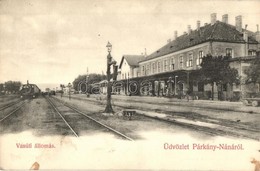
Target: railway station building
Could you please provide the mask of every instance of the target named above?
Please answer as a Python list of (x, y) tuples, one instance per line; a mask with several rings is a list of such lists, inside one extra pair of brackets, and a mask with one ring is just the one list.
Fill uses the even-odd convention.
[[(124, 55), (120, 63), (119, 72), (117, 79), (120, 84), (114, 86), (117, 91), (125, 94), (138, 95), (174, 96), (181, 96), (186, 94), (188, 90), (192, 91), (193, 97), (203, 99), (210, 99), (213, 95), (214, 99), (225, 100), (230, 100), (244, 96), (246, 92), (259, 92), (259, 85), (249, 85), (245, 84), (245, 75), (244, 70), (250, 65), (250, 61), (254, 60), (258, 55), (260, 51), (260, 34), (258, 26), (256, 32), (247, 30), (247, 26), (243, 27), (242, 22), (242, 16), (235, 17), (235, 26), (228, 23), (229, 18), (227, 14), (223, 15), (221, 21), (217, 21), (217, 14), (213, 13), (210, 17), (210, 23), (202, 25), (199, 20), (195, 29), (192, 29), (190, 25), (186, 26), (188, 31), (179, 36), (177, 31), (174, 32), (174, 39), (163, 46), (148, 56)], [(237, 69), (242, 78), (240, 85), (225, 85), (221, 90), (222, 94), (220, 95), (220, 89), (217, 84), (214, 84), (214, 93), (210, 85), (206, 85), (202, 82), (198, 82), (196, 78), (198, 75), (198, 70), (202, 61), (202, 58), (208, 54), (214, 56), (230, 56), (230, 66)]]
[(118, 94), (129, 94), (128, 87), (130, 87), (126, 85), (129, 85), (128, 81), (134, 79), (132, 78), (136, 78), (140, 77), (140, 71), (139, 62), (145, 59), (145, 56), (143, 55), (123, 55), (120, 62), (117, 76), (117, 80), (119, 80), (114, 84), (113, 88), (114, 87), (113, 91)]

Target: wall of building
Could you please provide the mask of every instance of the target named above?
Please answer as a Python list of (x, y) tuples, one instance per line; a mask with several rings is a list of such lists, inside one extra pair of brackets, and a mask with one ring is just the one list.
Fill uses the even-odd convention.
[(248, 61), (236, 61), (231, 63), (230, 62), (230, 66), (237, 69), (240, 76), (241, 76), (240, 83), (239, 85), (233, 85), (233, 92), (241, 92), (241, 97), (243, 98), (247, 97), (251, 97), (251, 95), (255, 95), (254, 94), (259, 92), (259, 84), (255, 84), (251, 83), (250, 84), (246, 83), (246, 80), (247, 76), (244, 71), (250, 67), (250, 62)]
[(245, 49), (245, 44), (239, 43), (220, 42), (213, 42), (212, 45), (212, 55), (214, 56), (218, 56), (223, 55), (221, 56), (226, 56), (226, 49), (228, 48), (232, 49), (232, 57), (237, 57), (246, 56)]
[(230, 63), (230, 67), (233, 68), (237, 69), (238, 71), (239, 76), (243, 77), (242, 78), (242, 79), (246, 77), (245, 71), (249, 66), (250, 68), (250, 64), (249, 62), (239, 61), (235, 61)]
[[(232, 49), (232, 57), (239, 57), (248, 56), (248, 50), (258, 50), (258, 45), (254, 44), (235, 43), (223, 42), (212, 42), (212, 47), (211, 46), (209, 42), (201, 44), (183, 50), (159, 57), (146, 61), (140, 63), (140, 68), (139, 68), (141, 76), (151, 75), (159, 73), (167, 72), (177, 70), (184, 69), (189, 70), (194, 69), (198, 69), (199, 67), (198, 63), (199, 53), (201, 51), (203, 52), (203, 56), (205, 56), (210, 53), (214, 56), (226, 56), (226, 50), (227, 48)], [(192, 67), (190, 67), (187, 63), (189, 59), (190, 56), (192, 56)], [(181, 64), (181, 56), (183, 59), (182, 66)], [(174, 64), (174, 68), (173, 69), (172, 64)]]
[(248, 46), (248, 50), (254, 50), (259, 51), (260, 49), (260, 45), (259, 47), (260, 44), (249, 44)]
[[(208, 42), (206, 43), (200, 44), (183, 50), (159, 57), (146, 61), (140, 63), (140, 71), (142, 76), (149, 75), (177, 70), (184, 69), (190, 70), (193, 69), (198, 69), (199, 65), (196, 64), (198, 64), (199, 52), (201, 51), (203, 52), (203, 56), (206, 56), (209, 52), (210, 48), (210, 44)], [(187, 66), (187, 60), (188, 62), (190, 55), (192, 59), (192, 66)], [(183, 60), (181, 65), (181, 56)], [(173, 65), (174, 63), (174, 69), (173, 67), (172, 63)]]
[(132, 69), (133, 77), (136, 78), (134, 77), (139, 77), (140, 75), (140, 71), (139, 73), (140, 68), (138, 67), (136, 67)]
[(121, 80), (122, 79), (121, 76), (122, 78), (121, 71), (121, 70), (119, 70), (117, 76), (117, 80)]
[(121, 79), (127, 79), (128, 78), (128, 74), (130, 79), (132, 77), (131, 68), (125, 59), (124, 58), (122, 63), (121, 70)]
[(248, 56), (248, 51), (250, 50), (254, 50), (256, 51), (258, 49), (257, 44), (252, 44), (238, 43), (220, 42), (213, 42), (212, 45), (212, 55), (214, 56), (218, 56), (223, 55), (221, 56), (226, 56), (226, 49), (228, 48), (232, 49), (233, 53), (232, 52), (232, 57), (239, 57)]

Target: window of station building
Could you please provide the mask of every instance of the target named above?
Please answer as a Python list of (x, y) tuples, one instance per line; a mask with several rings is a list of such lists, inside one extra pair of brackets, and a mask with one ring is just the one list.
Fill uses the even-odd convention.
[(146, 74), (149, 74), (150, 70), (150, 66), (149, 63), (146, 67)]
[(189, 54), (187, 61), (187, 67), (192, 67), (193, 65), (193, 55), (191, 54)]
[(183, 68), (183, 56), (180, 56), (179, 58), (180, 68)]
[(233, 50), (230, 48), (226, 48), (226, 56), (229, 57), (233, 57)]
[(171, 65), (172, 70), (176, 69), (175, 68), (175, 64), (174, 63), (172, 64)]
[(203, 55), (203, 51), (199, 51), (198, 57), (197, 60), (197, 65), (200, 65), (202, 61), (204, 53)]
[(158, 63), (158, 72), (160, 72), (160, 65), (161, 65), (159, 61)]
[(174, 70), (174, 62), (175, 64), (174, 58), (171, 58), (170, 67), (171, 70)]
[(145, 74), (145, 66), (142, 66), (142, 70), (144, 76)]
[(164, 71), (167, 71), (167, 60), (164, 60)]
[(256, 56), (256, 50), (249, 50), (248, 52), (248, 56)]
[(155, 73), (155, 67), (156, 69), (155, 64), (155, 63), (152, 63), (152, 73)]

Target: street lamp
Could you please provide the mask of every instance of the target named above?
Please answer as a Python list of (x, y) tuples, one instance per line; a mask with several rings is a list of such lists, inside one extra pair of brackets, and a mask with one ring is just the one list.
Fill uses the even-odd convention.
[(72, 87), (71, 83), (68, 83), (69, 93), (69, 100), (71, 100), (71, 85)]
[(107, 87), (107, 102), (106, 107), (104, 112), (107, 113), (112, 113), (114, 112), (112, 108), (111, 101), (111, 94), (112, 88), (110, 82), (110, 76), (111, 78), (110, 74), (111, 76), (110, 69), (111, 65), (115, 65), (116, 63), (117, 62), (113, 60), (112, 62), (112, 57), (110, 53), (111, 53), (112, 49), (112, 45), (109, 41), (106, 46), (108, 51), (107, 60), (107, 82), (108, 80)]
[(175, 84), (174, 89), (175, 87), (174, 92), (175, 96), (177, 94), (176, 90), (177, 86), (177, 78), (178, 76), (176, 74), (175, 79)]

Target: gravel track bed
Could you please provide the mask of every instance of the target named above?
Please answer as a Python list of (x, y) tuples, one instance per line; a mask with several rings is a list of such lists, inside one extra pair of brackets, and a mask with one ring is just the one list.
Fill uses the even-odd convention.
[[(170, 107), (169, 104), (166, 108), (160, 104), (156, 105), (152, 105), (148, 103), (142, 103), (126, 102), (123, 100), (120, 101), (114, 100), (111, 103), (120, 109), (126, 108), (138, 110), (142, 110), (161, 113), (164, 114), (168, 114), (173, 117), (177, 117), (183, 118), (194, 121), (199, 121), (201, 122), (217, 124), (221, 126), (221, 129), (224, 129), (222, 134), (225, 135), (229, 134), (236, 137), (240, 136), (242, 137), (255, 139), (259, 140), (260, 138), (259, 132), (260, 126), (255, 120), (260, 120), (259, 115), (255, 113), (253, 114), (248, 113), (236, 112), (226, 111), (228, 112), (218, 111), (218, 114), (214, 111), (210, 111), (209, 109), (205, 110), (198, 110), (196, 107), (194, 110), (184, 109), (178, 111), (180, 107), (172, 105)], [(104, 105), (106, 100), (97, 100), (93, 98), (88, 98), (72, 97), (75, 99), (88, 101), (88, 103)], [(227, 117), (222, 118), (221, 115), (225, 116), (228, 115), (228, 117), (233, 119), (227, 119)]]

